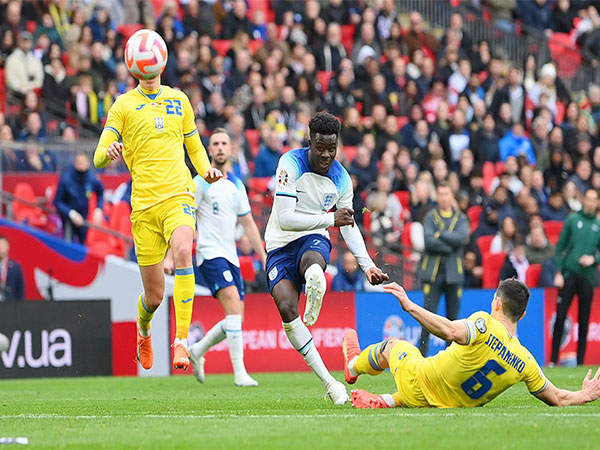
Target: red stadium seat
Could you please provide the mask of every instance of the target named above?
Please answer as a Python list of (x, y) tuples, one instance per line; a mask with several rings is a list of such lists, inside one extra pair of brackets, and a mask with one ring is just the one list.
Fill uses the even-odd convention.
[(470, 221), (470, 226), (471, 232), (475, 232), (474, 231), (477, 227), (478, 226), (482, 210), (482, 206), (471, 206), (467, 211), (467, 215)]
[[(102, 231), (91, 228), (88, 231), (86, 239), (86, 246), (89, 247), (90, 251), (98, 256), (103, 257), (112, 254), (124, 257), (125, 255), (123, 246), (118, 243), (115, 237)], [(108, 227), (107, 221), (103, 221), (102, 226)]]
[(253, 260), (251, 256), (239, 256), (240, 266), (240, 270), (242, 277), (245, 281), (251, 282), (255, 281), (256, 277), (256, 273)]
[(249, 190), (253, 191), (254, 193), (258, 193), (263, 194), (269, 191), (269, 187), (268, 186), (272, 177), (254, 177), (249, 179)]
[(399, 116), (398, 118), (397, 116), (398, 128), (400, 130), (409, 122), (409, 118), (405, 116)]
[(482, 236), (477, 239), (477, 244), (480, 250), (482, 256), (483, 256), (488, 253), (489, 253), (490, 249), (491, 243), (494, 237), (493, 235), (485, 235), (487, 236)]
[(131, 24), (126, 24), (118, 25), (117, 28), (117, 32), (123, 35), (125, 42), (136, 32), (144, 28), (141, 24), (133, 23)]
[(526, 274), (526, 285), (531, 288), (538, 287), (542, 268), (542, 264), (533, 264), (528, 267)]
[(330, 71), (318, 71), (316, 75), (318, 80), (321, 85), (321, 91), (323, 94), (327, 93), (327, 92), (329, 88), (329, 82), (332, 77), (335, 73), (333, 71), (329, 72)]
[(249, 48), (252, 55), (255, 55), (258, 49), (263, 45), (263, 41), (260, 39), (256, 39), (254, 40), (250, 40), (249, 43)]
[(354, 42), (354, 37), (355, 25), (352, 24), (348, 25), (341, 25), (341, 42), (349, 55), (351, 53)]
[(505, 164), (501, 161), (499, 161), (495, 163), (495, 172), (497, 176), (501, 175), (505, 170)]
[(23, 203), (18, 200), (23, 200), (29, 203), (37, 204), (37, 200), (32, 187), (29, 183), (21, 182), (16, 184), (14, 191), (15, 198), (12, 202), (13, 217), (16, 222), (24, 222), (34, 227), (38, 228), (45, 229), (48, 224), (48, 219), (45, 213), (38, 207)]
[[(363, 215), (363, 223), (366, 234), (370, 232), (371, 222), (371, 212), (369, 211), (365, 211)], [(370, 236), (368, 238), (370, 241)]]
[(343, 153), (350, 164), (353, 161), (357, 153), (357, 147), (355, 146), (344, 146), (343, 149)]
[(486, 193), (490, 193), (491, 186), (496, 174), (495, 170), (494, 163), (488, 161), (484, 163), (482, 171), (483, 175), (483, 187)]
[(483, 266), (482, 284), (483, 289), (493, 289), (497, 287), (499, 281), (499, 277), (500, 271), (505, 261), (506, 257), (506, 253), (502, 252), (501, 253), (491, 254), (489, 253), (485, 255), (484, 254), (482, 268)]
[(401, 236), (401, 243), (403, 247), (403, 253), (406, 258), (408, 258), (412, 251), (412, 243), (410, 235), (411, 227), (413, 222), (406, 222), (402, 231)]
[(231, 40), (221, 39), (216, 39), (212, 41), (213, 48), (220, 54), (218, 55), (220, 55), (224, 57), (231, 48), (232, 46), (232, 42)]
[(245, 131), (245, 136), (249, 143), (253, 156), (256, 157), (259, 151), (259, 147), (260, 131), (255, 129), (249, 129)]
[(120, 231), (121, 225), (123, 219), (129, 218), (131, 213), (131, 209), (128, 203), (124, 201), (121, 201), (113, 206), (110, 216), (109, 221), (109, 225), (111, 229), (115, 230)]
[(410, 193), (409, 191), (405, 191), (399, 190), (401, 191), (395, 191), (394, 193), (400, 202), (404, 210), (409, 209), (410, 209)]
[(544, 221), (544, 229), (547, 237), (550, 242), (555, 245), (558, 242), (563, 225), (563, 222), (559, 221)]

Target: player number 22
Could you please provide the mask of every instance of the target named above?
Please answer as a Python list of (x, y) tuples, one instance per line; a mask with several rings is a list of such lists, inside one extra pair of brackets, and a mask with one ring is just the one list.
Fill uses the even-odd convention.
[(176, 99), (175, 100), (167, 99), (165, 100), (166, 106), (166, 114), (175, 114), (181, 116), (182, 116), (182, 110), (181, 101)]
[(487, 376), (493, 371), (497, 376), (502, 374), (507, 371), (505, 368), (501, 367), (497, 361), (491, 359), (471, 377), (464, 382), (461, 386), (463, 390), (470, 398), (475, 400), (479, 399), (489, 391), (492, 387), (492, 383)]

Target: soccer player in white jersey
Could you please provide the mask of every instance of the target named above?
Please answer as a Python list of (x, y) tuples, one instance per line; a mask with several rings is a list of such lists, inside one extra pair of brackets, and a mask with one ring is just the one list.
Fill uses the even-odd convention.
[(197, 243), (197, 258), (200, 272), (204, 277), (213, 296), (217, 298), (224, 308), (225, 318), (213, 326), (200, 341), (191, 346), (189, 350), (195, 377), (201, 382), (205, 381), (204, 356), (208, 349), (227, 338), (234, 374), (234, 381), (237, 386), (257, 386), (258, 382), (249, 376), (244, 365), (243, 354), (242, 321), (244, 309), (244, 286), (239, 267), (239, 260), (236, 250), (235, 232), (238, 218), (254, 250), (259, 256), (264, 266), (266, 255), (258, 229), (252, 217), (248, 197), (243, 184), (228, 168), (228, 160), (232, 151), (231, 137), (225, 129), (218, 128), (212, 133), (209, 143), (209, 153), (212, 159), (212, 167), (220, 169), (226, 176), (214, 184), (209, 184), (200, 177), (196, 176), (196, 215), (199, 232)]
[[(275, 198), (265, 235), (267, 250), (267, 272), (269, 288), (283, 320), (283, 327), (291, 343), (323, 383), (329, 396), (335, 405), (340, 405), (350, 400), (343, 384), (335, 380), (324, 365), (307, 326), (314, 325), (318, 317), (326, 288), (324, 271), (329, 260), (331, 247), (327, 227), (340, 227), (342, 235), (371, 284), (376, 285), (390, 278), (373, 263), (368, 254), (361, 234), (354, 222), (352, 209), (353, 191), (350, 177), (342, 165), (335, 159), (341, 126), (338, 120), (329, 113), (322, 112), (316, 114), (309, 123), (310, 134), (309, 147), (290, 151), (282, 156), (277, 167)], [(307, 305), (302, 321), (299, 316), (298, 308), (299, 296), (304, 283), (306, 287)], [(330, 212), (336, 206), (336, 212)]]

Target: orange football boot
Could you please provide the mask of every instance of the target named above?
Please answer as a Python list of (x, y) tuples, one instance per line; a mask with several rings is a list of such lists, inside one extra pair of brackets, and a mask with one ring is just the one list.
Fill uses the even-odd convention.
[(356, 330), (350, 329), (346, 331), (343, 341), (343, 345), (342, 348), (344, 356), (344, 367), (345, 381), (349, 384), (354, 384), (357, 380), (358, 376), (351, 376), (349, 369), (349, 364), (352, 359), (361, 353)]
[(142, 336), (139, 329), (138, 325), (136, 323), (137, 335), (137, 358), (143, 368), (147, 370), (153, 367), (153, 351), (151, 339), (151, 334), (147, 337)]
[(386, 402), (380, 395), (376, 394), (370, 393), (364, 390), (357, 389), (351, 391), (351, 403), (354, 408), (367, 409), (373, 409), (388, 408), (390, 407)]
[(176, 344), (173, 344), (174, 349), (173, 352), (174, 356), (173, 357), (173, 369), (180, 369), (187, 370), (189, 366), (189, 358), (190, 354), (184, 345), (180, 343)]

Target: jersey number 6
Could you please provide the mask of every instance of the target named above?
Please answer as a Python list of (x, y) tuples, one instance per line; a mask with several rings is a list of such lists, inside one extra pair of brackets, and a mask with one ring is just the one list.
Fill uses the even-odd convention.
[(487, 377), (490, 372), (493, 372), (500, 375), (507, 371), (505, 368), (501, 367), (497, 361), (491, 359), (478, 371), (471, 377), (464, 382), (461, 386), (463, 390), (470, 398), (475, 400), (479, 399), (489, 391), (492, 387), (492, 382)]

